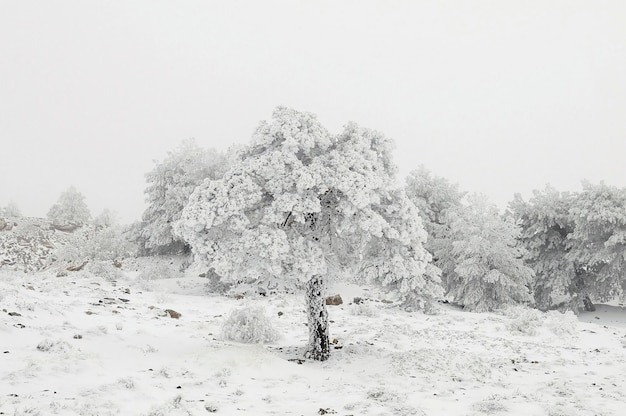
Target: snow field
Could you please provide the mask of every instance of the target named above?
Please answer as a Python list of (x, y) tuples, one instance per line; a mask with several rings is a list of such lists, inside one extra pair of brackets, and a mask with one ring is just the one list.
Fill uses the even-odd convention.
[[(511, 308), (498, 313), (467, 313), (451, 305), (441, 305), (438, 315), (410, 314), (386, 303), (382, 293), (345, 284), (332, 287), (329, 292), (342, 294), (344, 305), (329, 306), (331, 339), (336, 339), (329, 362), (301, 361), (308, 337), (303, 295), (234, 299), (205, 294), (206, 278), (140, 279), (131, 271), (115, 282), (83, 271), (61, 277), (49, 274), (0, 273), (0, 415), (199, 415), (211, 413), (230, 415), (317, 415), (323, 409), (332, 415), (363, 415), (622, 415), (626, 399), (626, 327), (618, 325), (620, 315), (613, 309), (580, 316), (580, 322), (573, 314), (544, 313), (523, 308)], [(280, 336), (277, 341), (263, 345), (225, 341), (221, 335), (231, 311), (260, 307), (268, 323)], [(365, 299), (360, 310), (349, 304), (355, 295)], [(178, 320), (166, 315), (165, 308), (183, 314)]]

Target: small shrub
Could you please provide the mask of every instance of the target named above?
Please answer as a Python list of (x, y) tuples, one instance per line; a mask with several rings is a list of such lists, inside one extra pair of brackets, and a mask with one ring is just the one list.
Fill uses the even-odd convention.
[(222, 325), (222, 339), (238, 342), (251, 344), (256, 343), (274, 342), (279, 338), (279, 334), (273, 327), (271, 322), (265, 314), (263, 307), (253, 306), (233, 310)]
[(350, 315), (360, 316), (373, 317), (377, 316), (379, 312), (377, 308), (373, 305), (369, 303), (360, 303), (358, 304), (354, 304), (350, 305), (349, 310)]
[(573, 336), (577, 334), (578, 321), (575, 315), (571, 310), (564, 313), (557, 311), (550, 311), (546, 313), (546, 325), (556, 336)]
[(544, 318), (543, 313), (537, 310), (520, 307), (511, 307), (504, 310), (504, 315), (513, 318), (511, 322), (507, 325), (508, 330), (514, 333), (519, 333), (527, 335), (535, 335), (537, 332), (537, 328), (543, 324)]
[(156, 261), (146, 264), (143, 269), (138, 276), (139, 279), (145, 280), (168, 279), (180, 277), (180, 273), (175, 270), (173, 265), (160, 261)]
[(86, 269), (90, 272), (96, 276), (101, 277), (109, 281), (114, 281), (122, 278), (124, 275), (119, 268), (115, 267), (110, 261), (95, 261), (87, 264)]

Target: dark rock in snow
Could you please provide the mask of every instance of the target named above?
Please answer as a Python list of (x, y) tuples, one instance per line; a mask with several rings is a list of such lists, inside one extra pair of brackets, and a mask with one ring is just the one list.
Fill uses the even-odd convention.
[(353, 297), (353, 303), (359, 305), (357, 304), (361, 304), (363, 301), (363, 299), (359, 297), (355, 297), (354, 299)]
[(22, 315), (16, 312), (9, 312), (8, 314), (9, 316), (18, 317), (22, 316)]
[(326, 300), (326, 305), (333, 305), (335, 306), (343, 304), (343, 301), (340, 295), (338, 294), (336, 295), (327, 297)]
[(179, 319), (182, 315), (182, 314), (171, 309), (166, 309), (165, 311), (168, 316), (173, 319)]

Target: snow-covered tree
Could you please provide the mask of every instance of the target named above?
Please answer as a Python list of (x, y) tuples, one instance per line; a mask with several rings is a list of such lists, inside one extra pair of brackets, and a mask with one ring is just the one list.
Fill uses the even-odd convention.
[(57, 202), (51, 208), (48, 213), (48, 218), (55, 226), (80, 226), (89, 221), (91, 214), (84, 200), (84, 196), (75, 187), (71, 186), (70, 188), (61, 194)]
[(99, 215), (94, 218), (93, 223), (96, 227), (101, 229), (106, 228), (110, 228), (114, 227), (118, 225), (118, 216), (116, 212), (109, 209), (105, 208)]
[(17, 204), (13, 201), (9, 201), (7, 205), (3, 208), (0, 208), (0, 215), (7, 217), (22, 217), (21, 212)]
[(143, 252), (161, 254), (183, 252), (189, 249), (182, 239), (173, 232), (173, 223), (177, 221), (193, 190), (206, 179), (214, 180), (222, 176), (227, 167), (226, 156), (212, 149), (204, 149), (198, 146), (192, 138), (183, 142), (176, 150), (168, 153), (166, 159), (158, 164), (145, 176), (149, 185), (145, 191), (148, 206), (142, 216), (142, 224), (138, 240)]
[(460, 207), (465, 193), (459, 190), (458, 184), (452, 184), (445, 178), (434, 175), (423, 166), (420, 166), (417, 170), (411, 171), (406, 179), (406, 194), (417, 207), (425, 228), (428, 233), (429, 239), (433, 238), (440, 233), (440, 228), (445, 226), (446, 214), (450, 209), (454, 209)]
[(572, 241), (567, 257), (573, 264), (579, 284), (578, 288), (580, 297), (587, 302), (584, 306), (588, 309), (593, 308), (589, 296), (598, 301), (608, 301), (619, 296), (623, 298), (626, 291), (626, 189), (609, 186), (603, 183), (596, 185), (584, 181), (583, 191), (574, 198), (570, 211), (571, 220), (574, 224), (573, 232), (569, 236)]
[(521, 229), (511, 219), (500, 215), (496, 206), (487, 202), (483, 196), (473, 195), (469, 198), (469, 204), (459, 209), (447, 211), (449, 230), (443, 243), (436, 250), (437, 263), (445, 277), (448, 293), (468, 310), (475, 311), (490, 311), (508, 304), (519, 303), (529, 303), (532, 299), (528, 287), (532, 282), (533, 271), (525, 265), (522, 258), (526, 251), (516, 242)]
[(395, 289), (402, 295), (405, 306), (410, 309), (432, 310), (432, 300), (444, 295), (440, 283), (440, 270), (431, 263), (432, 255), (423, 249), (427, 237), (417, 208), (407, 197), (403, 191), (391, 190), (379, 203), (373, 205), (373, 209), (385, 219), (387, 227), (381, 236), (372, 236), (363, 255), (359, 272), (359, 276), (379, 283), (387, 287)]
[(535, 190), (531, 199), (526, 203), (518, 193), (509, 205), (509, 209), (517, 223), (521, 228), (519, 240), (526, 249), (525, 259), (527, 264), (534, 270), (534, 277), (532, 286), (536, 306), (541, 310), (556, 309), (568, 309), (577, 310), (577, 306), (580, 301), (579, 297), (582, 281), (577, 277), (573, 262), (568, 254), (571, 250), (572, 242), (570, 236), (574, 229), (574, 224), (570, 215), (570, 209), (575, 195), (559, 192), (548, 184), (543, 191)]
[[(326, 360), (330, 353), (328, 317), (324, 301), (324, 290), (328, 279), (359, 267), (364, 255), (387, 257), (386, 270), (379, 274), (384, 281), (390, 273), (402, 270), (416, 296), (431, 297), (430, 286), (436, 283), (436, 277), (425, 276), (429, 255), (422, 247), (425, 236), (419, 220), (394, 219), (399, 215), (416, 212), (410, 201), (392, 192), (395, 168), (391, 160), (391, 142), (379, 133), (350, 124), (337, 136), (331, 136), (313, 115), (285, 108), (276, 108), (271, 123), (262, 122), (254, 135), (251, 145), (241, 153), (241, 158), (220, 180), (206, 181), (193, 192), (176, 228), (190, 245), (197, 258), (226, 280), (253, 279), (273, 285), (287, 280), (305, 286), (309, 326), (308, 358)], [(393, 242), (391, 249), (371, 250), (372, 245), (385, 246), (386, 242)], [(398, 230), (398, 224), (413, 228)], [(390, 282), (397, 283), (397, 278), (388, 278)], [(372, 263), (386, 263), (369, 258)]]

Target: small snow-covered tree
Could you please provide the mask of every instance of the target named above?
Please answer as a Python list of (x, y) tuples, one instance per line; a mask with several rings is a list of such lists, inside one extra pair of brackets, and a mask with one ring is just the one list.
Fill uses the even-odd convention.
[(444, 243), (437, 248), (436, 255), (438, 259), (437, 263), (446, 279), (448, 293), (468, 310), (475, 311), (490, 311), (508, 304), (521, 303), (529, 303), (532, 299), (528, 287), (532, 282), (533, 271), (525, 265), (522, 259), (525, 251), (516, 241), (520, 231), (512, 219), (500, 216), (496, 206), (487, 202), (483, 196), (474, 195), (469, 198), (469, 205), (448, 212), (449, 231)]
[(531, 199), (527, 202), (522, 199), (521, 195), (516, 194), (514, 199), (509, 205), (509, 209), (516, 222), (521, 228), (519, 240), (526, 250), (525, 261), (535, 271), (532, 286), (536, 306), (542, 310), (546, 310), (559, 308), (576, 310), (580, 302), (579, 295), (582, 282), (577, 276), (573, 262), (568, 254), (572, 246), (571, 236), (575, 225), (572, 220), (569, 212), (575, 195), (559, 191), (552, 187), (547, 185), (543, 191), (535, 190)]
[(409, 309), (432, 310), (432, 300), (442, 297), (443, 293), (440, 283), (440, 270), (431, 263), (432, 255), (423, 249), (427, 237), (418, 210), (404, 192), (399, 190), (392, 190), (378, 203), (373, 205), (373, 209), (383, 217), (386, 224), (382, 235), (373, 235), (363, 254), (359, 272), (360, 276), (397, 290), (402, 296), (404, 305)]
[(169, 152), (167, 157), (145, 176), (149, 185), (145, 191), (148, 206), (142, 216), (142, 226), (139, 232), (138, 241), (144, 253), (169, 254), (187, 251), (188, 249), (182, 238), (174, 233), (172, 226), (177, 221), (193, 190), (206, 179), (213, 180), (222, 176), (227, 166), (225, 155), (212, 149), (204, 149), (198, 146), (192, 138), (183, 142), (175, 151)]
[(54, 225), (61, 226), (81, 226), (89, 221), (91, 214), (84, 200), (84, 196), (75, 187), (71, 186), (70, 188), (61, 194), (57, 202), (51, 208), (48, 213), (48, 218)]
[[(391, 159), (391, 142), (381, 134), (350, 123), (338, 136), (331, 136), (313, 115), (285, 108), (276, 108), (271, 123), (261, 122), (250, 146), (241, 153), (241, 158), (220, 180), (206, 181), (193, 192), (176, 228), (191, 246), (197, 259), (204, 262), (225, 280), (235, 281), (242, 278), (257, 279), (268, 284), (284, 281), (291, 281), (305, 286), (309, 326), (308, 358), (326, 360), (330, 353), (328, 317), (324, 301), (324, 290), (328, 279), (359, 266), (364, 256), (399, 256), (387, 259), (394, 264), (389, 270), (404, 269), (416, 296), (425, 290), (418, 277), (408, 273), (425, 273), (429, 256), (421, 245), (425, 236), (419, 221), (405, 221), (416, 229), (400, 230), (389, 219), (411, 208), (391, 205), (394, 169)], [(387, 240), (396, 244), (391, 250), (370, 250), (372, 244), (383, 246)], [(407, 199), (395, 198), (399, 204), (409, 203)]]
[(14, 201), (10, 201), (4, 208), (0, 208), (0, 215), (8, 217), (22, 217), (21, 212), (18, 206)]
[(118, 226), (118, 216), (116, 212), (109, 209), (105, 208), (99, 215), (94, 218), (93, 223), (98, 229), (110, 228)]
[(571, 220), (574, 224), (573, 232), (568, 236), (571, 240), (571, 250), (567, 253), (567, 257), (573, 265), (579, 284), (577, 288), (580, 296), (585, 302), (586, 309), (593, 309), (589, 297), (593, 297), (597, 300), (604, 301), (611, 300), (619, 296), (623, 298), (626, 290), (626, 189), (609, 186), (603, 183), (596, 185), (587, 182), (583, 182), (583, 191), (574, 197), (570, 210)]

